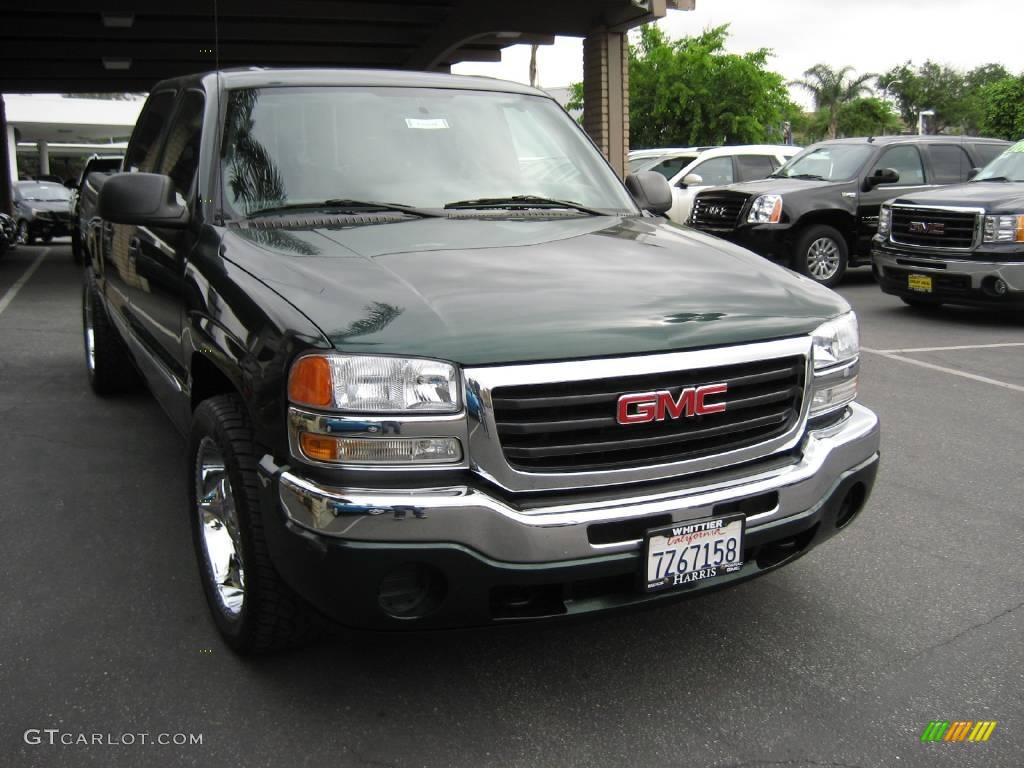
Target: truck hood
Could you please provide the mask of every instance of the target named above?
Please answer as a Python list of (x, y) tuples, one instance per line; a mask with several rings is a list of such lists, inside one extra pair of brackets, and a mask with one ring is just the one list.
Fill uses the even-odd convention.
[(831, 188), (851, 186), (856, 187), (856, 181), (844, 182), (807, 179), (767, 178), (753, 181), (735, 183), (727, 186), (713, 188), (717, 190), (726, 190), (745, 193), (749, 195), (774, 194), (789, 195), (803, 193), (813, 193), (824, 188)]
[(924, 206), (932, 205), (982, 207), (991, 212), (1024, 213), (1024, 183), (1004, 182), (970, 182), (937, 190), (933, 190), (897, 198), (891, 202)]
[(225, 238), (225, 257), (256, 276), (309, 317), (340, 351), (426, 356), (474, 365), (652, 353), (766, 340), (810, 333), (820, 322), (848, 310), (846, 302), (836, 294), (725, 241), (657, 220), (633, 217), (572, 217), (538, 219), (438, 218), (338, 228), (230, 229)]

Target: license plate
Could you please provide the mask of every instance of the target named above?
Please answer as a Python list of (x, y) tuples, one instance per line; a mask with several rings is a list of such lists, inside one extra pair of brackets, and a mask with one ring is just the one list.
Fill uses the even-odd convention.
[(928, 293), (932, 292), (932, 277), (925, 275), (910, 274), (907, 279), (908, 281), (908, 288), (911, 290)]
[(652, 592), (672, 588), (679, 588), (737, 571), (742, 567), (745, 515), (739, 514), (688, 521), (652, 529), (647, 532), (644, 562), (646, 570), (644, 577), (645, 591)]

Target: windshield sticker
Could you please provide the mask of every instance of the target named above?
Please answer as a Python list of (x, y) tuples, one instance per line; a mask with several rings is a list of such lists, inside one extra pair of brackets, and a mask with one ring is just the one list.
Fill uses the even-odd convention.
[(408, 128), (426, 130), (441, 130), (448, 129), (449, 125), (447, 120), (443, 118), (434, 118), (430, 119), (422, 118), (406, 118), (405, 122)]

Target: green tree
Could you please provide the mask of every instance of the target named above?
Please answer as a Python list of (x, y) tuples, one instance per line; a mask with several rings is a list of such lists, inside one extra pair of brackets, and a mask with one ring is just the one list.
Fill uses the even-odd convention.
[(630, 130), (633, 147), (645, 147), (780, 142), (782, 121), (792, 106), (782, 77), (766, 67), (771, 51), (763, 49), (742, 55), (726, 53), (727, 25), (708, 30), (697, 36), (672, 41), (655, 24), (640, 28), (638, 43), (630, 46)]
[(789, 85), (801, 87), (811, 95), (815, 110), (827, 116), (827, 134), (829, 138), (836, 138), (839, 130), (839, 115), (841, 107), (871, 91), (866, 82), (876, 76), (870, 73), (853, 78), (854, 69), (848, 65), (836, 70), (825, 64), (817, 64), (804, 72), (804, 78), (790, 82)]
[(1001, 64), (986, 64), (964, 72), (949, 66), (927, 60), (918, 67), (909, 61), (878, 76), (878, 87), (883, 90), (888, 84), (888, 91), (896, 97), (902, 118), (908, 127), (913, 128), (917, 125), (919, 112), (928, 109), (935, 111), (934, 128), (936, 132), (964, 132), (972, 135), (981, 129), (985, 110), (983, 92), (991, 84), (1005, 79), (1009, 74)]
[(889, 104), (876, 97), (856, 98), (840, 106), (837, 116), (839, 135), (844, 137), (882, 135), (899, 132), (903, 125), (902, 121)]
[(1024, 75), (1017, 77), (1007, 77), (986, 86), (982, 94), (982, 125), (985, 135), (1012, 140), (1024, 139)]

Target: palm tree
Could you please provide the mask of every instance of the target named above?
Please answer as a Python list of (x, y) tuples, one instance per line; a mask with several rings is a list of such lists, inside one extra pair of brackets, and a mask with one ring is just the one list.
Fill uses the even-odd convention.
[(854, 67), (845, 66), (837, 71), (825, 64), (817, 64), (804, 72), (804, 79), (792, 81), (788, 85), (801, 87), (810, 93), (816, 110), (825, 110), (828, 114), (828, 128), (829, 138), (836, 138), (838, 126), (838, 113), (841, 106), (856, 99), (865, 93), (871, 93), (867, 81), (875, 77), (872, 73), (853, 78)]

